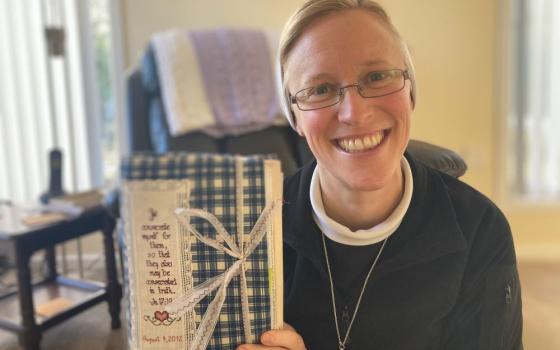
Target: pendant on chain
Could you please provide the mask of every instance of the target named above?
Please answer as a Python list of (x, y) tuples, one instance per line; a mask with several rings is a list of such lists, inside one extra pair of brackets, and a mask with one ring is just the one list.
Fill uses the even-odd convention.
[[(366, 276), (352, 316), (345, 333), (345, 337), (341, 337), (341, 334), (338, 321), (333, 280), (325, 239), (324, 232), (322, 235), (322, 243), (324, 252), (330, 287), (332, 306), (338, 341), (339, 350), (345, 350), (349, 335), (362, 299), (365, 289), (372, 273), (384, 248), (388, 238), (385, 238)], [(345, 314), (348, 313), (346, 305), (345, 307)], [(343, 316), (346, 316), (343, 312)]]

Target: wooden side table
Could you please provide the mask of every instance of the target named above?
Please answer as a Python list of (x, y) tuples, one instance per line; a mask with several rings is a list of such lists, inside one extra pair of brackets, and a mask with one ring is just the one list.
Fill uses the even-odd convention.
[[(120, 302), (122, 295), (122, 290), (117, 278), (114, 249), (113, 232), (116, 222), (102, 206), (89, 210), (81, 215), (39, 227), (29, 227), (24, 225), (21, 220), (27, 214), (21, 209), (11, 206), (2, 206), (0, 213), (0, 240), (13, 243), (16, 261), (17, 277), (17, 288), (0, 296), (0, 328), (18, 333), (20, 344), (27, 350), (40, 349), (40, 342), (43, 331), (103, 301), (108, 301), (111, 320), (111, 327), (115, 329), (120, 327)], [(68, 278), (57, 274), (56, 266), (55, 245), (73, 239), (100, 231), (103, 235), (107, 280), (106, 284)], [(33, 252), (46, 249), (47, 275), (44, 280), (33, 283), (29, 265)], [(57, 313), (46, 317), (36, 315), (36, 306), (57, 298), (72, 302)]]

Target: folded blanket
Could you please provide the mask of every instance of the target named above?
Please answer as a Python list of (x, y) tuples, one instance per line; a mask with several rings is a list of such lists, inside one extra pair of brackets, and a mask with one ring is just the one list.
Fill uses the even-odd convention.
[(163, 102), (166, 112), (169, 131), (174, 137), (193, 130), (197, 130), (214, 124), (214, 118), (207, 100), (199, 70), (198, 62), (188, 34), (181, 30), (172, 30), (159, 33), (152, 38), (152, 44), (156, 58)]
[(270, 49), (275, 47), (262, 31), (242, 29), (218, 29), (201, 31), (172, 30), (155, 35), (152, 40), (157, 63), (163, 100), (170, 132), (174, 137), (195, 130), (199, 130), (216, 137), (227, 135), (235, 135), (258, 130), (283, 121), (278, 104), (272, 66), (273, 56)]

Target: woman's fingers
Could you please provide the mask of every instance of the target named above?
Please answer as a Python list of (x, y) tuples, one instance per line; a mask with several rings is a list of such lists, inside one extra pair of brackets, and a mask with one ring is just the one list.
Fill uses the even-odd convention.
[(282, 329), (286, 330), (290, 330), (296, 332), (294, 328), (289, 324), (285, 322), (283, 323), (283, 327)]
[(261, 337), (261, 342), (263, 345), (281, 347), (292, 350), (305, 350), (304, 342), (301, 336), (290, 326), (286, 325), (282, 330), (273, 330), (265, 332)]
[(262, 344), (244, 344), (237, 348), (237, 350), (306, 350), (302, 337), (288, 324), (284, 324), (283, 330), (271, 330), (264, 333), (260, 339)]
[(287, 350), (286, 348), (282, 347), (270, 347), (265, 345), (257, 344), (243, 344), (236, 348), (236, 350)]

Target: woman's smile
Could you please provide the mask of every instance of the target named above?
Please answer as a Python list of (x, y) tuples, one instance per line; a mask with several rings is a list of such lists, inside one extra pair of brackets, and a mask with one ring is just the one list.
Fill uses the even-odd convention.
[(388, 130), (380, 130), (373, 133), (365, 135), (357, 136), (352, 136), (340, 138), (334, 140), (334, 144), (341, 150), (346, 153), (354, 154), (355, 153), (361, 153), (373, 150), (383, 141)]

